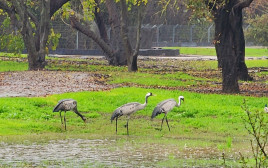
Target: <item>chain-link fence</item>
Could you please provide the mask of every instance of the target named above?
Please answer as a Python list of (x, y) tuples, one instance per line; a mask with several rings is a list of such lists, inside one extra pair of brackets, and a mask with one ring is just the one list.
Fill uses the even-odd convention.
[[(163, 47), (166, 46), (211, 46), (214, 36), (214, 28), (213, 24), (207, 26), (187, 25), (164, 25), (143, 25), (141, 33), (141, 48)], [(98, 49), (98, 47), (92, 40), (81, 33), (74, 30), (68, 26), (64, 24), (56, 22), (58, 23), (53, 23), (53, 27), (56, 32), (62, 34), (60, 39), (58, 48), (79, 49)], [(129, 36), (131, 40), (132, 45), (135, 45), (136, 29), (135, 27), (129, 27)], [(107, 27), (107, 32), (109, 37), (111, 37), (111, 29)]]
[[(214, 37), (215, 28), (214, 24), (209, 25), (205, 26), (197, 25), (166, 25), (160, 24), (162, 25), (142, 25), (141, 44), (141, 48), (145, 49), (146, 48), (158, 47), (173, 46), (212, 46)], [(58, 22), (53, 23), (54, 31), (61, 34), (58, 48), (79, 49), (99, 49), (99, 47), (89, 38), (81, 33), (76, 31), (69, 26)], [(132, 45), (135, 45), (136, 27), (129, 27), (129, 36), (131, 40)], [(111, 33), (111, 29), (108, 27), (107, 29), (108, 37), (112, 37)], [(251, 45), (255, 43), (249, 41), (245, 41), (247, 45)], [(245, 32), (249, 27), (247, 24), (244, 28)]]
[[(214, 24), (206, 25), (207, 26), (201, 25), (162, 25), (164, 24), (156, 25), (152, 25), (148, 24), (146, 25), (142, 25), (141, 38), (141, 42), (140, 49), (149, 49), (153, 47), (178, 46), (213, 46), (213, 43), (215, 28)], [(55, 33), (60, 33), (61, 35), (57, 49), (69, 49), (90, 50), (88, 49), (100, 50), (99, 46), (92, 40), (88, 37), (81, 33), (75, 30), (68, 25), (60, 21), (55, 21), (51, 23)], [(132, 26), (134, 27), (129, 27), (129, 33), (130, 41), (134, 47), (136, 40), (136, 27)], [(107, 31), (108, 37), (113, 38), (113, 36), (111, 33), (111, 28), (107, 27)], [(246, 45), (254, 45), (254, 42), (246, 41)], [(246, 25), (244, 28), (245, 32), (250, 26)]]

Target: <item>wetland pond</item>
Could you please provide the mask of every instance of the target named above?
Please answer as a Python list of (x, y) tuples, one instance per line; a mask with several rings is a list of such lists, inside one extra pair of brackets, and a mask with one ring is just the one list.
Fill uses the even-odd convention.
[[(133, 140), (122, 141), (117, 139), (66, 139), (64, 140), (51, 140), (46, 143), (14, 144), (9, 144), (4, 142), (0, 143), (0, 167), (223, 167), (222, 152), (215, 147), (190, 148), (185, 144), (184, 146), (180, 145), (174, 145), (146, 143), (137, 143)], [(229, 163), (236, 165), (238, 161), (234, 158), (228, 158)]]

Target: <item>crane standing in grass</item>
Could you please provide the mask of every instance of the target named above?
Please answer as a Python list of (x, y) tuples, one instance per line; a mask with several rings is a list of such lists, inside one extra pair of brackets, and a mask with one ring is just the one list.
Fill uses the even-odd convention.
[(264, 110), (267, 114), (268, 112), (268, 108), (266, 103), (265, 105)]
[(86, 122), (86, 120), (84, 116), (78, 112), (77, 107), (77, 101), (76, 101), (72, 99), (64, 99), (60, 100), (53, 110), (53, 112), (59, 112), (60, 114), (61, 119), (61, 123), (63, 124), (61, 112), (64, 111), (64, 115), (65, 131), (66, 129), (66, 121), (65, 114), (66, 116), (66, 111), (73, 111), (79, 116), (80, 116), (83, 121)]
[(152, 119), (158, 115), (162, 113), (165, 113), (164, 117), (163, 117), (161, 125), (161, 129), (159, 130), (162, 130), (162, 127), (164, 119), (166, 118), (166, 122), (170, 132), (170, 128), (168, 123), (167, 116), (168, 112), (172, 110), (175, 106), (179, 107), (181, 104), (181, 100), (185, 101), (183, 96), (179, 96), (178, 98), (179, 102), (178, 103), (173, 99), (168, 99), (161, 102), (155, 107), (153, 112), (151, 118)]
[(128, 103), (121, 106), (116, 109), (113, 113), (111, 117), (111, 123), (115, 118), (116, 120), (116, 134), (117, 132), (117, 121), (120, 116), (126, 115), (127, 117), (127, 122), (125, 126), (126, 126), (127, 130), (127, 135), (129, 135), (128, 126), (128, 122), (130, 118), (130, 115), (136, 112), (136, 111), (144, 109), (146, 106), (148, 101), (148, 97), (153, 96), (152, 93), (147, 93), (145, 97), (145, 103), (143, 104), (136, 102)]

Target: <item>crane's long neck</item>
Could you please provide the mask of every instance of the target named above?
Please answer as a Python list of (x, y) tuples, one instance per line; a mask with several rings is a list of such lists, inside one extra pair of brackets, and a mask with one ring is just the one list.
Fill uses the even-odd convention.
[(179, 98), (179, 101), (177, 105), (179, 107), (181, 104), (181, 98)]
[(143, 104), (144, 108), (146, 106), (148, 102), (148, 97), (150, 96), (146, 96), (145, 99), (145, 103)]
[(85, 122), (86, 120), (84, 116), (80, 113), (78, 112), (77, 108), (74, 108), (74, 112), (79, 116), (80, 116), (83, 121)]

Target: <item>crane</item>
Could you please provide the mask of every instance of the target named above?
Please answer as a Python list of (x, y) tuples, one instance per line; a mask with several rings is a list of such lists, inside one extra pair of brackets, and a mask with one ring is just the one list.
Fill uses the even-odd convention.
[(181, 104), (181, 100), (185, 101), (183, 96), (179, 96), (178, 98), (179, 102), (178, 103), (174, 100), (176, 99), (168, 99), (161, 102), (155, 107), (152, 113), (151, 119), (152, 119), (158, 115), (162, 113), (165, 113), (164, 117), (163, 117), (161, 125), (161, 129), (159, 130), (162, 130), (162, 127), (164, 119), (166, 118), (166, 122), (170, 132), (170, 128), (168, 123), (167, 116), (168, 112), (172, 110), (175, 106), (179, 107)]
[(127, 129), (127, 135), (129, 135), (128, 126), (128, 122), (130, 118), (130, 115), (136, 112), (136, 111), (144, 109), (146, 106), (148, 101), (148, 97), (153, 96), (153, 94), (151, 93), (147, 93), (145, 97), (145, 103), (143, 104), (136, 102), (128, 103), (121, 106), (116, 109), (113, 113), (111, 117), (111, 123), (115, 118), (116, 120), (116, 135), (117, 133), (117, 122), (118, 118), (124, 115), (128, 116), (127, 117), (127, 122), (125, 126)]
[(65, 131), (66, 129), (66, 121), (65, 114), (66, 116), (66, 111), (71, 111), (75, 112), (78, 116), (80, 116), (83, 121), (86, 122), (86, 120), (84, 116), (78, 112), (77, 107), (77, 101), (72, 99), (64, 99), (60, 100), (53, 110), (53, 112), (59, 112), (60, 114), (61, 119), (61, 123), (63, 124), (61, 112), (64, 111), (64, 117)]
[(267, 114), (268, 112), (268, 108), (266, 103), (265, 105), (264, 110)]

